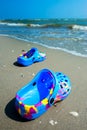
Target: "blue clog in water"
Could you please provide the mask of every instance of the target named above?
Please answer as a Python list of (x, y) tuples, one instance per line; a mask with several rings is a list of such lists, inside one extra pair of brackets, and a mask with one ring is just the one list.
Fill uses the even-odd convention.
[(46, 54), (44, 53), (39, 52), (37, 48), (31, 48), (28, 52), (21, 54), (17, 59), (17, 63), (24, 66), (28, 66), (36, 62), (40, 62), (45, 60), (46, 58)]
[(55, 103), (59, 101), (63, 100), (70, 94), (71, 90), (71, 83), (69, 77), (64, 74), (60, 72), (56, 72), (57, 82), (59, 85), (59, 87), (57, 95), (55, 99)]
[(42, 69), (44, 70), (39, 71), (37, 75), (35, 76), (33, 80), (26, 85), (17, 92), (16, 95), (15, 105), (18, 112), (21, 116), (29, 120), (35, 119), (36, 118), (40, 116), (50, 108), (54, 103), (54, 101), (59, 90), (59, 83), (58, 85), (56, 75), (53, 71), (46, 69)]

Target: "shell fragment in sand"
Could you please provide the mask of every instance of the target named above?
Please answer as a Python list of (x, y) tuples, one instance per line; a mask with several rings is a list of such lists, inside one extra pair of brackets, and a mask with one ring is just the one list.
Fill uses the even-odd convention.
[(52, 125), (54, 125), (58, 123), (57, 121), (51, 120), (48, 122)]
[(68, 113), (75, 117), (78, 117), (79, 115), (80, 114), (75, 111), (72, 111)]

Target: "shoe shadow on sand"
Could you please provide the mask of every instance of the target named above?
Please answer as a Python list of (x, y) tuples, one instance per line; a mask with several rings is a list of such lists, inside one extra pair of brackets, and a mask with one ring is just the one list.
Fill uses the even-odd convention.
[[(17, 63), (17, 61), (13, 63), (14, 66), (19, 67), (27, 67), (32, 65), (24, 66), (22, 65)], [(40, 62), (37, 62), (39, 61), (35, 62), (32, 64), (38, 63)]]
[(14, 66), (21, 67), (25, 67), (22, 65), (17, 63), (17, 61), (13, 63)]
[(17, 112), (15, 108), (15, 98), (14, 98), (9, 102), (8, 103), (6, 106), (4, 111), (7, 117), (11, 118), (13, 120), (21, 122), (27, 122), (28, 120), (21, 117)]

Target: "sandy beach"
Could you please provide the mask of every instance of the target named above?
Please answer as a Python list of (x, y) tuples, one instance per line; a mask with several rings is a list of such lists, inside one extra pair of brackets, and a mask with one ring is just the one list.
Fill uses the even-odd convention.
[[(76, 56), (66, 53), (62, 51), (50, 49), (31, 43), (29, 43), (11, 38), (3, 36), (0, 36), (0, 103), (0, 130), (36, 130), (34, 129), (41, 130), (70, 130), (86, 130), (87, 128), (87, 100), (86, 102), (87, 94), (87, 58)], [(47, 112), (40, 117), (36, 119), (31, 121), (27, 121), (21, 118), (17, 113), (14, 106), (14, 100), (16, 92), (23, 86), (29, 82), (33, 79), (34, 75), (36, 75), (38, 71), (44, 68), (47, 68), (52, 70), (55, 72), (62, 72), (68, 76), (69, 76), (72, 85), (72, 89), (71, 93), (64, 101), (57, 103), (56, 107), (52, 106)], [(42, 62), (33, 64), (33, 65), (27, 67), (17, 66), (16, 61), (18, 55), (22, 53), (22, 50), (28, 51), (31, 47), (37, 47), (41, 52), (45, 52), (47, 56), (46, 60)], [(74, 113), (73, 112), (77, 112), (77, 115)]]

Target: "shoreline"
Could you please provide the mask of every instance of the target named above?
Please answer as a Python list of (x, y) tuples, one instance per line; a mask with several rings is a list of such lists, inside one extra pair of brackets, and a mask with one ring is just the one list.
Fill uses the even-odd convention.
[[(1, 101), (0, 112), (1, 113), (0, 117), (1, 121), (0, 122), (0, 126), (1, 130), (17, 130), (15, 129), (22, 130), (26, 129), (25, 130), (29, 129), (34, 130), (37, 128), (39, 130), (45, 130), (43, 129), (51, 130), (55, 129), (56, 130), (63, 130), (61, 129), (68, 130), (86, 130), (87, 128), (87, 102), (86, 100), (87, 96), (86, 92), (87, 88), (86, 89), (87, 80), (86, 76), (87, 64), (87, 58), (83, 57), (75, 56), (59, 50), (50, 49), (42, 46), (41, 45), (37, 45), (32, 43), (26, 44), (26, 42), (22, 41), (16, 39), (3, 36), (0, 36), (0, 88), (0, 97)], [(32, 121), (26, 121), (21, 118), (16, 112), (14, 108), (14, 98), (17, 91), (23, 86), (32, 80), (35, 74), (36, 75), (42, 68), (47, 68), (52, 70), (55, 72), (62, 72), (69, 77), (71, 82), (72, 88), (70, 95), (63, 101), (59, 103), (58, 102), (56, 107), (52, 106), (47, 112), (40, 117)], [(22, 51), (23, 50), (27, 51), (32, 47), (37, 47), (41, 52), (45, 52), (47, 56), (47, 58), (45, 61), (33, 64), (33, 65), (26, 67), (22, 67), (18, 66), (15, 64), (17, 57)], [(77, 118), (69, 113), (73, 111), (79, 114)], [(53, 126), (50, 122), (52, 121), (56, 122)]]
[(34, 46), (37, 45), (37, 46), (41, 46), (45, 48), (51, 49), (52, 50), (61, 51), (65, 53), (67, 53), (71, 55), (73, 55), (79, 57), (87, 58), (87, 55), (85, 55), (75, 52), (64, 49), (58, 48), (60, 47), (55, 47), (42, 44), (40, 44), (36, 42), (31, 42), (27, 40), (15, 37), (15, 36), (6, 35), (0, 34), (0, 37), (6, 37), (17, 40), (27, 43), (27, 44), (30, 43), (34, 44)]

